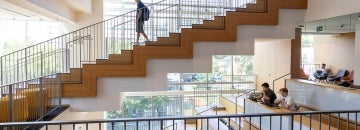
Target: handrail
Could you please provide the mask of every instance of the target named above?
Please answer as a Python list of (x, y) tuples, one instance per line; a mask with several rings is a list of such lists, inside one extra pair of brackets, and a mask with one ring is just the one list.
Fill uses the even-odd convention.
[(273, 82), (272, 86), (273, 86), (272, 90), (275, 91), (274, 88), (275, 81), (279, 80), (280, 79), (289, 75), (291, 75), (291, 73), (287, 73), (289, 74), (286, 74), (277, 78), (273, 80)]
[(248, 91), (246, 91), (246, 92), (239, 95), (235, 97), (235, 114), (239, 114), (237, 113), (238, 109), (238, 98), (248, 94), (251, 92), (254, 92), (255, 94), (256, 89), (252, 89)]
[(61, 125), (74, 124), (80, 124), (101, 123), (123, 122), (125, 122), (156, 121), (167, 120), (183, 120), (198, 119), (225, 118), (235, 118), (256, 117), (261, 117), (265, 116), (269, 117), (284, 116), (307, 115), (312, 114), (310, 115), (317, 114), (341, 114), (356, 113), (360, 113), (360, 110), (337, 110), (333, 111), (299, 111), (295, 112), (277, 113), (263, 113), (243, 114), (239, 114), (217, 115), (200, 115), (196, 116), (178, 117), (167, 117), (145, 118), (128, 118), (114, 119), (92, 120), (70, 121), (49, 121), (27, 122), (18, 122), (0, 123), (0, 128), (4, 127), (19, 126), (25, 126), (32, 125), (36, 126), (41, 125), (56, 125), (63, 124)]
[(219, 106), (216, 105), (207, 109), (197, 113), (196, 115), (201, 115), (201, 114), (206, 112), (210, 110), (215, 108), (216, 109), (215, 114), (216, 116), (217, 114), (217, 110), (218, 112), (217, 107)]
[[(5, 68), (9, 66), (14, 66), (14, 61), (28, 56), (38, 52), (48, 53), (50, 51), (58, 49), (65, 49), (70, 51), (65, 54), (60, 54), (60, 56), (46, 56), (47, 61), (44, 67), (49, 68), (54, 73), (64, 73), (68, 72), (69, 68), (81, 68), (83, 63), (95, 63), (97, 59), (106, 59), (109, 54), (121, 52), (121, 50), (132, 49), (132, 45), (135, 40), (134, 28), (136, 24), (130, 21), (134, 21), (136, 14), (136, 10), (133, 10), (106, 20), (89, 25), (59, 36), (24, 48), (7, 54), (0, 57), (1, 63), (1, 68)], [(151, 26), (145, 25), (145, 29), (150, 39), (156, 41), (156, 37), (167, 37), (169, 32), (180, 33), (182, 27), (190, 27), (194, 24), (201, 24), (203, 20), (211, 19), (215, 16), (220, 15), (225, 15), (225, 9), (231, 7), (234, 9), (255, 1), (251, 0), (231, 1), (213, 0), (204, 1), (198, 0), (193, 0), (193, 2), (181, 1), (162, 0), (155, 3), (149, 4), (147, 7), (151, 9), (151, 19), (147, 23)], [(17, 80), (17, 75), (10, 72), (11, 73), (1, 74), (0, 81), (5, 77), (10, 77)], [(60, 57), (67, 59), (63, 63), (54, 65), (53, 61)], [(83, 38), (88, 38), (87, 45), (74, 45), (75, 42), (85, 42)], [(64, 70), (53, 70), (54, 66), (65, 66)], [(160, 30), (157, 26), (162, 23), (166, 23), (170, 25), (162, 25)], [(1, 84), (10, 84), (13, 82), (5, 82), (3, 80)], [(23, 76), (23, 74), (19, 74), (18, 76)]]
[(165, 127), (162, 129), (168, 129), (166, 128), (174, 127), (174, 130), (176, 128), (177, 130), (177, 123), (175, 123), (173, 124)]
[[(1, 72), (0, 79), (1, 85), (8, 84), (14, 84), (20, 81), (28, 81), (36, 77), (43, 78), (47, 76), (52, 76), (56, 77), (58, 73), (68, 73), (71, 68), (82, 68), (82, 65), (87, 63), (92, 64), (96, 63), (96, 59), (104, 59), (108, 58), (109, 54), (117, 54), (123, 50), (132, 50), (136, 35), (135, 34), (135, 22), (131, 22), (136, 18), (136, 10), (133, 10), (115, 17), (77, 29), (70, 32), (21, 49), (2, 56), (0, 58), (0, 67)], [(181, 33), (181, 28), (191, 28), (193, 24), (202, 24), (203, 20), (208, 20), (214, 18), (214, 16), (224, 16), (226, 12), (225, 9), (229, 7), (239, 7), (240, 2), (230, 0), (226, 1), (222, 0), (208, 0), (204, 2), (203, 0), (182, 1), (162, 0), (156, 3), (150, 4), (147, 7), (151, 9), (151, 18), (144, 27), (150, 39), (155, 41), (159, 37), (164, 37), (169, 35), (169, 33)], [(18, 66), (17, 61), (21, 61), (21, 59), (26, 59), (35, 55), (36, 59), (39, 52), (42, 53), (41, 61), (32, 62), (16, 70), (12, 70), (14, 66)], [(62, 49), (60, 50), (67, 50), (63, 53), (53, 53), (51, 52)], [(73, 44), (79, 42), (84, 43), (85, 44)], [(162, 24), (166, 22), (166, 26)], [(27, 82), (24, 83), (26, 86)]]

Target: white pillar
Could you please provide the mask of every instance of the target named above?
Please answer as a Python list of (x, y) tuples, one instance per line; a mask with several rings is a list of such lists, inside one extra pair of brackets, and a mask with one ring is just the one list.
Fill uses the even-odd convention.
[(354, 84), (356, 85), (360, 85), (360, 59), (359, 61), (360, 57), (360, 24), (356, 24), (358, 25), (355, 25), (355, 54), (354, 59), (355, 57), (354, 62), (355, 60), (354, 64), (355, 62), (354, 69)]
[(3, 25), (4, 27), (3, 21), (0, 17), (0, 29), (1, 27), (0, 32), (0, 56), (5, 55), (1, 52), (3, 51), (4, 41), (4, 35), (3, 33), (4, 31), (3, 32), (4, 28)]

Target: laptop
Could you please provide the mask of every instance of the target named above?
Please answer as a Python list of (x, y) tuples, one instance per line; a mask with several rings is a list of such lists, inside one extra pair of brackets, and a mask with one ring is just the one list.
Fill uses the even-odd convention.
[(262, 102), (262, 101), (257, 99), (256, 97), (258, 96), (254, 95), (250, 95), (248, 99), (249, 99), (256, 102)]

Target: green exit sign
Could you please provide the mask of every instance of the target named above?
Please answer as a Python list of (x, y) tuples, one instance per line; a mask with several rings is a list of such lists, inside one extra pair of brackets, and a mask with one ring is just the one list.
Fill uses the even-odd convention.
[(322, 32), (323, 30), (323, 26), (317, 26), (316, 29), (317, 32)]

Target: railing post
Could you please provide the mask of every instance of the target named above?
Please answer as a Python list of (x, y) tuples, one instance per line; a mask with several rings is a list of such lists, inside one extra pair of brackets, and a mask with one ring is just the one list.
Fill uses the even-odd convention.
[(27, 81), (28, 77), (28, 72), (27, 74), (28, 70), (27, 72), (28, 68), (27, 70), (28, 63), (27, 58), (28, 57), (27, 54), (27, 48), (25, 48), (24, 52), (25, 50), (25, 55), (24, 59), (25, 59), (24, 67), (25, 71), (24, 69), (25, 75), (25, 81)]
[(237, 102), (238, 98), (237, 96), (235, 99), (235, 114), (237, 114), (238, 109), (237, 111), (238, 100)]
[(44, 85), (43, 81), (43, 77), (40, 77), (39, 82), (40, 82), (39, 93), (39, 107), (40, 111), (39, 109), (40, 113), (40, 116), (43, 116), (44, 114), (44, 107), (43, 109), (44, 105), (44, 94), (43, 96), (44, 92), (43, 94), (44, 88), (43, 83)]
[(40, 67), (41, 71), (40, 69), (40, 75), (43, 76), (44, 70), (44, 58), (42, 52), (40, 52)]
[(3, 78), (3, 57), (0, 57), (0, 85), (1, 85), (5, 84), (3, 82), (4, 79)]
[(13, 122), (14, 113), (13, 112), (13, 107), (14, 109), (13, 104), (13, 93), (11, 92), (13, 92), (12, 88), (13, 90), (12, 85), (9, 85), (9, 90), (8, 88), (9, 94), (9, 122)]
[[(294, 127), (294, 116), (293, 113), (290, 117), (290, 121), (291, 121), (289, 126), (289, 130), (293, 130), (294, 129), (293, 125)], [(321, 120), (320, 123), (318, 124), (321, 124)], [(320, 126), (319, 129), (321, 128)], [(330, 124), (329, 123), (329, 125), (330, 125)], [(280, 125), (280, 127), (281, 127), (281, 126)]]
[(57, 85), (58, 99), (59, 97), (58, 101), (58, 105), (61, 109), (62, 103), (61, 101), (62, 97), (62, 88), (61, 81), (61, 77), (58, 73), (57, 76), (58, 74), (57, 78), (56, 87)]
[(178, 0), (177, 11), (177, 19), (176, 17), (177, 21), (177, 32), (180, 32), (181, 28), (182, 23), (181, 25), (181, 22), (180, 17), (181, 13), (180, 15), (181, 7), (180, 9), (181, 3), (180, 1), (182, 0)]

